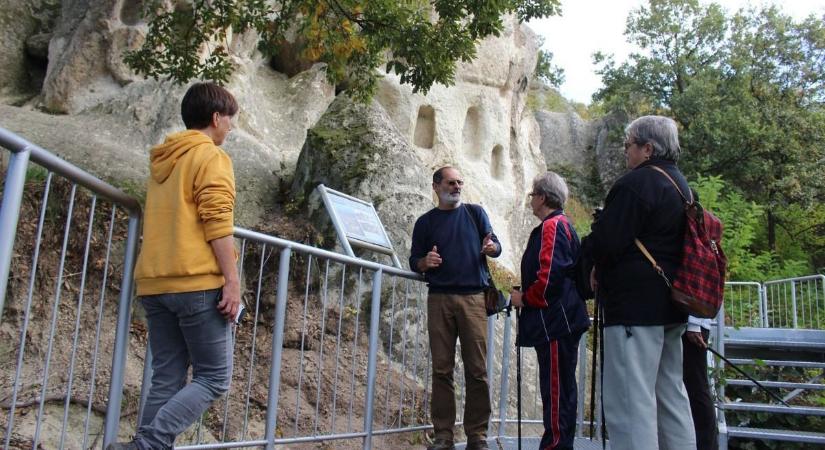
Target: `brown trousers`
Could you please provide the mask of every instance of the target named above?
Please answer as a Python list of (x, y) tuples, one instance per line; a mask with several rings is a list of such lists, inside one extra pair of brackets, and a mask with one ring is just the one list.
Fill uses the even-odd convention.
[(434, 428), (434, 437), (452, 441), (456, 414), (455, 391), (453, 377), (455, 364), (456, 338), (460, 340), (462, 359), (464, 365), (466, 386), (464, 417), (464, 429), (469, 443), (485, 439), (491, 411), (489, 390), (486, 369), (487, 318), (483, 293), (467, 295), (431, 293), (428, 296), (428, 329), (432, 359), (432, 387), (431, 416)]

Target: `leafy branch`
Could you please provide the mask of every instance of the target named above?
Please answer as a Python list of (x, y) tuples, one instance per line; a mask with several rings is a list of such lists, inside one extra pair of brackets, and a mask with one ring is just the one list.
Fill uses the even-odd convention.
[(476, 54), (475, 43), (488, 36), (499, 36), (504, 27), (502, 16), (513, 14), (521, 21), (560, 13), (559, 0), (509, 0), (490, 2), (467, 0), (220, 0), (194, 0), (178, 2), (173, 6), (166, 0), (146, 0), (143, 13), (148, 23), (148, 33), (141, 47), (126, 54), (125, 61), (134, 71), (149, 77), (170, 79), (178, 83), (185, 83), (192, 79), (208, 79), (226, 83), (233, 71), (229, 49), (232, 36), (250, 31), (257, 33), (260, 49), (265, 56), (276, 56), (285, 43), (299, 47), (301, 63), (325, 63), (327, 78), (331, 83), (344, 86), (353, 97), (365, 100), (374, 92), (381, 66), (399, 75), (402, 83), (412, 84), (414, 92), (427, 93), (434, 83), (449, 85), (454, 83), (455, 63), (472, 60)]

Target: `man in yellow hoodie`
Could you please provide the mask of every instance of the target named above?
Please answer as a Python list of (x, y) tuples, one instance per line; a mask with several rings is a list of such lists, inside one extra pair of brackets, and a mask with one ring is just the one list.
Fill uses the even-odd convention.
[[(232, 121), (238, 110), (237, 102), (227, 90), (213, 83), (197, 83), (190, 87), (182, 99), (181, 114), (187, 130), (168, 135), (163, 143), (151, 149), (145, 212), (143, 242), (135, 270), (137, 292), (146, 311), (152, 355), (152, 371), (151, 388), (135, 438), (129, 443), (110, 444), (106, 450), (139, 450), (172, 448), (176, 436), (187, 429), (210, 405), (228, 389), (232, 370), (232, 349), (231, 326), (240, 306), (240, 291), (233, 236), (233, 219), (235, 188), (232, 161), (220, 147), (233, 126)], [(193, 372), (192, 381), (186, 385), (187, 370), (191, 362)]]

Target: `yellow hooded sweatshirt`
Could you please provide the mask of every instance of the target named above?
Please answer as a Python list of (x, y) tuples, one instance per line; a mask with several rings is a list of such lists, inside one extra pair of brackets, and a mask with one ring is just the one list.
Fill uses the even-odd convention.
[(209, 241), (233, 234), (235, 186), (232, 163), (228, 155), (206, 135), (195, 129), (167, 135), (165, 142), (150, 150), (150, 177), (148, 182), (143, 227), (143, 241), (135, 271), (137, 295), (149, 295), (207, 290), (223, 286), (224, 279)]

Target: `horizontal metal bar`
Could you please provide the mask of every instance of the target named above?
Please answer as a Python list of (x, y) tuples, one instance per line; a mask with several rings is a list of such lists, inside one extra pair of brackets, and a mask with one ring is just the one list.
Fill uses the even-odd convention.
[(798, 367), (803, 368), (825, 368), (825, 362), (794, 361), (784, 360), (761, 360), (757, 364), (757, 360), (751, 359), (735, 359), (731, 358), (730, 361), (735, 364), (740, 365), (753, 365), (776, 366)]
[(725, 282), (726, 287), (727, 286), (752, 286), (759, 287), (761, 284), (757, 282)]
[[(543, 424), (543, 421), (539, 419), (522, 419), (521, 422), (523, 424)], [(506, 424), (513, 424), (518, 423), (518, 419), (507, 419), (503, 421)], [(501, 423), (501, 421), (498, 422)]]
[(23, 151), (27, 149), (31, 151), (30, 160), (47, 169), (123, 206), (132, 215), (141, 216), (141, 210), (140, 205), (137, 200), (115, 187), (103, 181), (91, 174), (66, 161), (4, 128), (0, 127), (0, 145), (15, 153)]
[[(767, 387), (787, 389), (800, 389), (821, 390), (825, 389), (825, 384), (813, 383), (800, 383), (790, 382), (768, 381), (759, 381), (763, 386)], [(727, 379), (726, 384), (730, 386), (757, 386), (751, 380)]]
[(366, 432), (356, 432), (352, 433), (328, 434), (324, 435), (308, 436), (300, 437), (275, 439), (273, 444), (289, 444), (314, 442), (334, 440), (351, 439), (362, 438), (366, 436)]
[(423, 275), (417, 273), (378, 263), (365, 260), (302, 244), (268, 235), (238, 227), (234, 227), (234, 233), (235, 237), (241, 238), (282, 248), (290, 248), (298, 252), (312, 255), (319, 258), (326, 259), (350, 265), (371, 269), (376, 271), (380, 270), (387, 274), (394, 275), (418, 281), (424, 281)]
[(175, 450), (196, 450), (219, 449), (237, 448), (260, 447), (266, 444), (266, 440), (251, 440), (249, 441), (228, 442), (220, 443), (216, 443), (181, 446), (175, 446)]
[(396, 429), (386, 429), (377, 431), (373, 431), (372, 435), (385, 435), (403, 433), (407, 432), (422, 431), (430, 430), (434, 427), (431, 425), (420, 425), (422, 426), (408, 427)]
[(761, 429), (745, 427), (729, 427), (727, 428), (729, 436), (756, 439), (794, 442), (815, 443), (825, 443), (825, 434), (821, 433), (792, 430), (770, 429)]
[(741, 402), (735, 402), (731, 403), (723, 403), (719, 405), (723, 409), (728, 410), (745, 411), (783, 414), (806, 415), (825, 417), (825, 408), (821, 407), (795, 406), (789, 407), (778, 405), (761, 404)]
[(387, 255), (393, 255), (395, 251), (391, 248), (388, 248), (347, 236), (351, 245), (361, 248), (373, 251), (379, 253)]
[(763, 283), (765, 285), (786, 283), (794, 281), (822, 280), (825, 282), (825, 275), (810, 275), (808, 276), (791, 278), (776, 280), (767, 281)]

